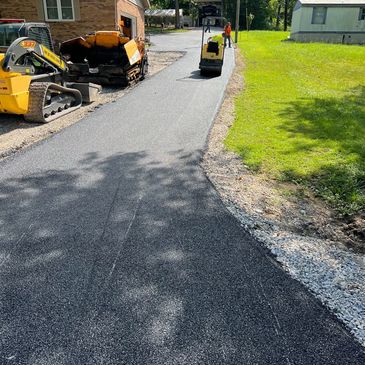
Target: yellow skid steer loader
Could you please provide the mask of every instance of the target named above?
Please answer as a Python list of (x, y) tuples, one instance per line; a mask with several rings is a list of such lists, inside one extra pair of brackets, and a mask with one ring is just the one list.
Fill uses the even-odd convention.
[(0, 18), (0, 113), (22, 114), (27, 121), (42, 123), (49, 122), (80, 107), (83, 101), (92, 102), (102, 87), (91, 82), (124, 86), (135, 80), (143, 79), (147, 72), (148, 62), (143, 41), (131, 39), (119, 31), (99, 31), (88, 35), (64, 42), (61, 46), (61, 52), (65, 58), (56, 55), (53, 51), (53, 45), (48, 26), (43, 23), (27, 23), (23, 20), (10, 19), (6, 20)]
[(55, 119), (80, 107), (82, 103), (82, 96), (79, 90), (62, 86), (62, 75), (67, 69), (65, 62), (59, 57), (47, 48), (36, 41), (26, 37), (22, 37), (15, 40), (7, 50), (5, 54), (0, 54), (0, 112), (24, 115), (25, 120), (33, 122), (45, 123)]

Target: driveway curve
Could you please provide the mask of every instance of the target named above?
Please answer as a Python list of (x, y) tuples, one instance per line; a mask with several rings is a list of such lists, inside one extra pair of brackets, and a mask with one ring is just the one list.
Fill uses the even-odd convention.
[(260, 244), (250, 237), (224, 207), (199, 165), (209, 131), (234, 64), (233, 51), (228, 49), (223, 74), (220, 78), (201, 78), (198, 71), (200, 31), (154, 36), (155, 50), (176, 50), (187, 52), (179, 61), (141, 84), (117, 102), (104, 106), (83, 120), (51, 138), (0, 162), (0, 326), (0, 364), (109, 364), (307, 364), (365, 364), (365, 353), (336, 319), (300, 284), (290, 278)]

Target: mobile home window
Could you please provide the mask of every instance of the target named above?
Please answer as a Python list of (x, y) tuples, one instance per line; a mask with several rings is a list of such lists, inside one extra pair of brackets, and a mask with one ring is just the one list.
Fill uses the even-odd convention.
[(360, 11), (359, 20), (365, 20), (365, 8), (360, 8)]
[(74, 20), (74, 11), (73, 0), (44, 0), (44, 5), (46, 17), (46, 20), (51, 21), (70, 21)]
[(313, 10), (312, 20), (312, 24), (324, 24), (326, 23), (327, 7), (314, 7)]

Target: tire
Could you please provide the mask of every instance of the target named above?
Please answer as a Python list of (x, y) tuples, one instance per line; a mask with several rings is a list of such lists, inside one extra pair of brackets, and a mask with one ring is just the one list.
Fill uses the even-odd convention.
[(149, 57), (145, 56), (142, 61), (141, 66), (141, 71), (140, 80), (144, 80), (145, 78), (148, 73), (148, 58)]

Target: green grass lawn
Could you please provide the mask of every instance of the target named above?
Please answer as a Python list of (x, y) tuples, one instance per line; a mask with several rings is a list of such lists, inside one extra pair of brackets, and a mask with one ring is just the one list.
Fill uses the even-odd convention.
[(328, 202), (341, 214), (352, 214), (365, 208), (365, 47), (322, 44), (302, 44), (284, 41), (289, 34), (282, 32), (252, 32), (239, 34), (239, 46), (244, 57), (246, 67), (244, 71), (245, 89), (236, 99), (236, 120), (226, 140), (226, 146), (239, 154), (247, 165), (254, 170), (264, 173), (278, 180), (293, 181), (310, 188), (319, 196)]

